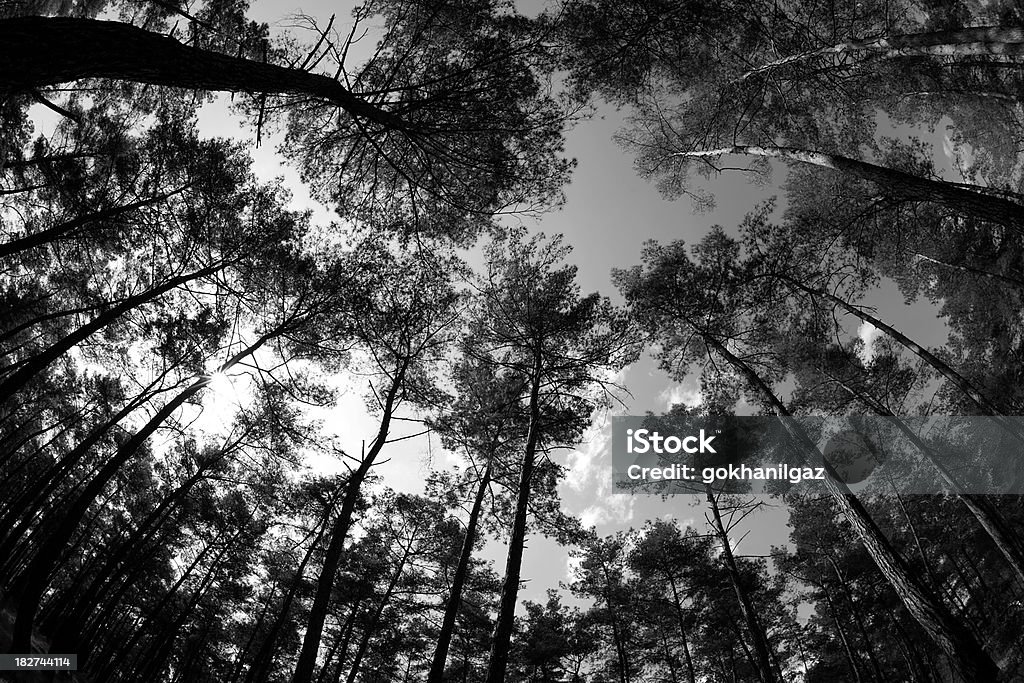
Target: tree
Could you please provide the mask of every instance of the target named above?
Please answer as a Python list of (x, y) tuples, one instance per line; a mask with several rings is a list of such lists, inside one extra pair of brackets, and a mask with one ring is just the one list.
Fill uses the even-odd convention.
[[(662, 367), (682, 379), (692, 362), (707, 361), (709, 354), (725, 363), (753, 391), (757, 401), (779, 418), (792, 444), (806, 461), (824, 465), (828, 474), (831, 467), (808, 436), (785, 419), (791, 413), (769, 383), (780, 368), (768, 366), (767, 371), (754, 368), (765, 361), (756, 355), (758, 327), (748, 323), (770, 321), (772, 313), (765, 311), (764, 298), (750, 296), (740, 284), (745, 278), (739, 258), (739, 244), (715, 231), (696, 248), (694, 262), (679, 241), (666, 248), (651, 244), (646, 252), (647, 270), (620, 271), (615, 275), (640, 324), (662, 342), (663, 349), (659, 355)], [(950, 659), (953, 668), (963, 676), (998, 676), (998, 667), (967, 628), (956, 619), (917, 576), (838, 476), (825, 480), (826, 489), (910, 612)]]
[(456, 569), (444, 605), (444, 612), (428, 677), (429, 683), (439, 683), (443, 678), (458, 615), (462, 607), (463, 591), (470, 573), (473, 550), (479, 543), (485, 497), (490, 491), (492, 482), (501, 475), (502, 459), (512, 457), (523, 441), (523, 415), (519, 409), (520, 379), (514, 375), (502, 375), (497, 368), (465, 355), (453, 372), (453, 382), (458, 393), (453, 406), (430, 424), (441, 435), (443, 445), (453, 451), (464, 450), (471, 463), (466, 473), (474, 479), (475, 488)]
[[(552, 66), (531, 22), (513, 13), (507, 3), (489, 0), (412, 2), (380, 0), (356, 9), (349, 39), (340, 42), (328, 26), (304, 55), (295, 44), (270, 49), (265, 27), (261, 32), (217, 44), (200, 22), (193, 21), (199, 45), (186, 45), (171, 37), (124, 23), (81, 18), (26, 16), (0, 19), (0, 44), (4, 45), (2, 81), (8, 91), (23, 91), (85, 78), (104, 78), (178, 88), (251, 93), (258, 129), (266, 117), (283, 110), (288, 118), (285, 154), (296, 161), (322, 198), (331, 198), (346, 217), (411, 236), (437, 233), (460, 239), (472, 238), (495, 211), (544, 205), (556, 200), (571, 163), (559, 159), (562, 115), (543, 87)], [(386, 30), (376, 50), (361, 70), (354, 74), (344, 60), (363, 23), (377, 19)], [(286, 67), (270, 62), (271, 58), (292, 63)], [(224, 53), (247, 49), (242, 57)]]
[(460, 297), (453, 289), (450, 278), (457, 265), (451, 260), (431, 258), (428, 254), (397, 259), (380, 247), (371, 247), (365, 257), (375, 257), (376, 279), (366, 287), (356, 305), (354, 318), (345, 322), (351, 334), (364, 345), (379, 381), (378, 387), (371, 384), (372, 396), (381, 415), (377, 433), (359, 457), (346, 482), (340, 509), (328, 535), (328, 542), (302, 647), (293, 678), (294, 683), (309, 683), (312, 679), (336, 573), (340, 565), (345, 541), (350, 532), (362, 486), (391, 434), (392, 420), (403, 405), (431, 405), (435, 398), (430, 376), (431, 366), (444, 352), (450, 328), (456, 319), (455, 310)]
[(479, 291), (466, 343), (467, 354), (508, 370), (516, 379), (527, 429), (517, 483), (500, 610), (495, 628), (487, 679), (489, 683), (503, 681), (507, 667), (520, 579), (520, 570), (536, 473), (541, 470), (542, 460), (553, 449), (576, 442), (599, 399), (594, 390), (611, 387), (607, 374), (628, 362), (635, 350), (624, 319), (607, 300), (594, 293), (582, 298), (574, 282), (575, 268), (561, 264), (567, 252), (557, 240), (547, 241), (537, 236), (526, 241), (521, 230), (496, 239), (488, 248), (486, 269), (477, 286)]

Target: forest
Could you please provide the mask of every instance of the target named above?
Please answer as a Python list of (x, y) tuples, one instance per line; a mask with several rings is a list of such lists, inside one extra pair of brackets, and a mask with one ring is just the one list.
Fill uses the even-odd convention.
[[(1024, 6), (1010, 0), (373, 0), (361, 3), (224, 0), (0, 0), (0, 679), (14, 683), (503, 683), (959, 683), (1024, 681), (1024, 478), (1016, 465), (1024, 440)], [(701, 487), (688, 497), (576, 488), (584, 449), (607, 454), (613, 415), (658, 422), (755, 418), (779, 426), (776, 448), (830, 473), (820, 488)], [(580, 131), (606, 117), (622, 122), (609, 145), (675, 224), (655, 233), (641, 207), (626, 225), (608, 220), (558, 229), (579, 203), (620, 200), (614, 181), (574, 195), (587, 163)], [(915, 455), (894, 484), (854, 490), (800, 419), (871, 419), (889, 426)], [(986, 461), (946, 448), (919, 426), (946, 415), (982, 421), (993, 434)], [(592, 502), (655, 510), (614, 519), (582, 515), (570, 495)], [(580, 283), (589, 260), (615, 259), (598, 293)], [(596, 476), (610, 483), (613, 464), (602, 455)], [(673, 398), (656, 409), (652, 382)]]

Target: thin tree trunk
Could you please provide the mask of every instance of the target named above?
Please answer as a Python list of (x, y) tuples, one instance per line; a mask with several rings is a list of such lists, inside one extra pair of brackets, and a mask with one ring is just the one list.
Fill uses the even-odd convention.
[(414, 528), (413, 537), (409, 539), (409, 544), (405, 549), (396, 569), (391, 578), (384, 594), (375, 609), (367, 624), (353, 657), (353, 662), (345, 683), (355, 683), (362, 660), (368, 650), (370, 642), (380, 621), (383, 612), (390, 600), (404, 571), (406, 562), (411, 554), (416, 530)]
[(672, 683), (679, 683), (676, 667), (667, 636), (662, 628), (658, 630), (661, 637), (666, 663), (668, 664)]
[(742, 579), (732, 551), (728, 533), (723, 524), (716, 497), (710, 486), (706, 485), (705, 490), (714, 523), (715, 532), (721, 542), (727, 571), (729, 575), (742, 613), (752, 640), (754, 651), (754, 662), (762, 683), (775, 683), (776, 679), (771, 662), (771, 656), (766, 634), (748, 594), (742, 583)]
[(621, 683), (629, 683), (629, 664), (626, 652), (624, 640), (617, 616), (616, 606), (613, 603), (611, 592), (611, 579), (608, 572), (606, 564), (602, 563), (602, 567), (605, 579), (606, 592), (604, 596), (612, 629), (614, 643), (619, 664), (620, 674), (619, 678)]
[(951, 263), (937, 259), (918, 253), (913, 254), (915, 259), (925, 261), (960, 271), (969, 273), (1000, 282), (1008, 284), (1018, 290), (1024, 289), (1024, 281), (1009, 277), (1004, 275), (965, 265)]
[(826, 371), (821, 371), (857, 399), (863, 402), (876, 413), (887, 418), (919, 451), (938, 473), (943, 481), (966, 507), (993, 542), (1015, 574), (1020, 587), (1024, 587), (1024, 551), (1018, 535), (1004, 517), (986, 496), (964, 492), (963, 487), (957, 478), (936, 456), (934, 449), (930, 446), (883, 404), (871, 396), (859, 391)]
[(40, 353), (30, 358), (15, 372), (0, 384), (0, 403), (7, 401), (33, 377), (66, 352), (96, 332), (112, 323), (126, 312), (151, 301), (173, 289), (194, 280), (211, 275), (225, 268), (226, 262), (219, 262), (196, 271), (180, 275), (137, 295), (125, 299)]
[(695, 671), (692, 660), (687, 636), (681, 600), (679, 596), (674, 576), (669, 572), (668, 577), (677, 616), (677, 623), (683, 647), (685, 661), (689, 683), (696, 683)]
[(773, 158), (827, 168), (875, 183), (892, 195), (906, 200), (931, 202), (961, 214), (970, 215), (1001, 225), (1018, 232), (1024, 231), (1024, 204), (970, 189), (964, 185), (920, 177), (898, 170), (835, 154), (797, 148), (768, 146), (735, 145), (716, 149), (673, 153), (669, 156), (695, 159), (715, 157), (728, 154)]
[(894, 34), (868, 39), (853, 39), (829, 46), (774, 60), (744, 73), (741, 80), (785, 66), (823, 56), (863, 52), (868, 52), (875, 56), (890, 58), (906, 56), (925, 56), (1016, 55), (1024, 54), (1024, 30), (1018, 27), (984, 26), (952, 30), (910, 34)]
[(445, 612), (435, 648), (429, 673), (426, 683), (441, 683), (452, 638), (454, 633), (457, 616), (461, 605), (462, 592), (468, 575), (468, 571), (477, 534), (477, 528), (487, 490), (490, 483), (492, 470), (492, 462), (489, 458), (477, 489), (467, 526), (463, 544), (451, 589), (445, 605)]
[(532, 372), (529, 405), (530, 418), (521, 474), (517, 490), (516, 508), (510, 538), (498, 617), (493, 634), (486, 683), (504, 683), (507, 668), (521, 573), (521, 566), (524, 549), (531, 484), (540, 432), (540, 392), (542, 361), (539, 345), (534, 353), (534, 366)]
[[(179, 394), (159, 411), (137, 432), (120, 446), (113, 457), (100, 469), (81, 493), (60, 516), (55, 527), (22, 575), (12, 639), (12, 652), (29, 652), (32, 629), (41, 598), (49, 582), (51, 574), (59, 563), (61, 555), (68, 545), (87, 511), (109, 481), (171, 414), (210, 383), (211, 376), (207, 375), (194, 382), (190, 387)], [(219, 368), (219, 372), (226, 371), (255, 352), (273, 337), (280, 333), (279, 328), (262, 336), (254, 343), (231, 358)]]
[(378, 432), (369, 450), (346, 484), (345, 494), (339, 514), (334, 523), (307, 623), (302, 646), (293, 677), (293, 683), (311, 683), (328, 610), (335, 577), (339, 567), (346, 537), (350, 528), (361, 486), (385, 443), (389, 432), (392, 415), (403, 384), (409, 361), (405, 359), (395, 375), (383, 404), (383, 414)]
[(788, 276), (776, 275), (782, 280), (797, 289), (813, 296), (822, 298), (835, 304), (849, 313), (883, 331), (894, 340), (912, 352), (952, 383), (986, 415), (990, 417), (1024, 445), (1024, 435), (1008, 420), (1004, 419), (1004, 413), (965, 378), (936, 356), (887, 323), (825, 290), (810, 287)]
[(41, 246), (68, 236), (77, 230), (93, 222), (109, 220), (138, 209), (156, 204), (184, 191), (188, 186), (179, 189), (159, 194), (149, 198), (124, 205), (101, 210), (46, 228), (0, 244), (0, 258), (6, 257), (25, 250)]
[(140, 29), (126, 23), (62, 17), (34, 17), (0, 19), (0, 81), (8, 90), (31, 89), (86, 78), (109, 78), (163, 86), (216, 91), (302, 95), (332, 103), (349, 113), (388, 128), (399, 130), (406, 128), (402, 119), (354, 95), (334, 78), (305, 71), (226, 55), (185, 45), (172, 38)]
[(832, 615), (836, 630), (841, 642), (856, 683), (862, 683), (862, 678), (857, 660), (851, 645), (842, 626), (837, 609), (826, 588), (822, 593)]

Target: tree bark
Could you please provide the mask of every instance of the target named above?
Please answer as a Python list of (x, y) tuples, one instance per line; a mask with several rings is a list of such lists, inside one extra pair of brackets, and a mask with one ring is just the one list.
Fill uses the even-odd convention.
[(866, 39), (853, 39), (825, 47), (774, 60), (744, 73), (741, 80), (788, 65), (827, 55), (839, 55), (858, 52), (869, 52), (873, 55), (888, 58), (914, 56), (1024, 55), (1024, 29), (1017, 27), (983, 26), (952, 30), (910, 34), (895, 34)]
[(339, 514), (332, 528), (330, 539), (319, 578), (300, 653), (292, 679), (293, 683), (311, 683), (328, 610), (335, 577), (339, 568), (345, 540), (351, 525), (361, 485), (383, 447), (389, 434), (392, 415), (403, 384), (409, 361), (404, 359), (390, 386), (383, 405), (383, 414), (378, 432), (369, 450), (346, 484), (345, 493)]
[(7, 90), (25, 90), (86, 78), (108, 78), (163, 86), (216, 91), (302, 95), (332, 103), (350, 114), (391, 129), (402, 130), (406, 126), (401, 118), (367, 102), (349, 91), (338, 81), (327, 76), (226, 55), (185, 45), (172, 38), (118, 22), (61, 17), (19, 17), (0, 20), (0, 81)]
[(918, 577), (882, 532), (858, 499), (852, 494), (807, 435), (785, 418), (791, 417), (787, 408), (758, 374), (716, 338), (701, 332), (702, 339), (734, 368), (767, 403), (775, 415), (782, 418), (781, 423), (798, 451), (807, 462), (824, 467), (828, 475), (824, 481), (826, 489), (840, 511), (854, 529), (868, 553), (906, 607), (925, 632), (947, 656), (951, 667), (966, 681), (999, 681), (1001, 673), (995, 662), (965, 625), (956, 618)]
[(892, 195), (910, 201), (924, 201), (934, 203), (961, 214), (969, 215), (1004, 226), (1018, 232), (1024, 232), (1024, 205), (1008, 199), (994, 196), (970, 189), (966, 185), (919, 177), (902, 171), (839, 155), (797, 148), (767, 146), (736, 145), (716, 149), (674, 153), (669, 156), (685, 158), (707, 158), (730, 154), (774, 158), (827, 168), (875, 183)]
[(727, 531), (724, 526), (715, 495), (710, 486), (706, 485), (705, 490), (714, 523), (715, 532), (722, 545), (725, 563), (737, 600), (753, 642), (755, 663), (759, 677), (763, 683), (776, 683), (776, 677), (772, 666), (770, 649), (765, 631), (757, 616), (756, 611), (747, 591), (742, 584), (742, 579), (732, 551)]
[(529, 405), (530, 419), (522, 469), (517, 491), (516, 508), (510, 538), (498, 617), (493, 634), (486, 683), (504, 683), (507, 668), (521, 573), (521, 566), (524, 549), (531, 484), (540, 432), (540, 392), (542, 360), (539, 344), (534, 354)]
[(462, 592), (468, 575), (469, 567), (477, 534), (477, 529), (485, 495), (491, 481), (492, 463), (489, 459), (477, 489), (468, 521), (464, 540), (452, 585), (445, 607), (445, 611), (427, 679), (427, 683), (441, 683), (452, 638), (454, 634), (456, 620), (461, 604)]

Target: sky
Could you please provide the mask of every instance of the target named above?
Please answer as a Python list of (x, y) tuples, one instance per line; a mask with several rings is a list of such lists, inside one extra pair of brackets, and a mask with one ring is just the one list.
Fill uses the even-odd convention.
[[(785, 175), (781, 168), (774, 174), (774, 185), (754, 186), (740, 173), (726, 173), (708, 182), (696, 179), (718, 197), (715, 210), (697, 216), (687, 200), (668, 201), (634, 171), (632, 160), (611, 138), (625, 124), (624, 113), (602, 105), (591, 118), (578, 123), (567, 135), (566, 153), (579, 162), (560, 209), (536, 219), (522, 219), (529, 230), (561, 235), (574, 249), (569, 259), (578, 267), (578, 280), (583, 292), (598, 291), (617, 299), (610, 280), (611, 269), (638, 264), (645, 240), (696, 242), (716, 223), (732, 232), (746, 213), (776, 192)], [(672, 517), (706, 531), (703, 503), (699, 497), (679, 496), (666, 500), (652, 496), (611, 493), (610, 415), (666, 411), (673, 403), (697, 399), (696, 377), (677, 385), (659, 371), (649, 356), (622, 371), (618, 379), (631, 393), (622, 397), (626, 406), (598, 414), (578, 449), (553, 456), (569, 469), (560, 490), (565, 510), (605, 534), (640, 526), (648, 519)], [(374, 469), (386, 484), (400, 491), (419, 492), (428, 469), (451, 467), (457, 460), (441, 451), (436, 438), (420, 437), (389, 446), (390, 460)], [(925, 302), (909, 306), (891, 283), (884, 283), (866, 298), (883, 320), (898, 320), (900, 329), (932, 346), (945, 342), (946, 331), (934, 308)], [(524, 556), (522, 598), (542, 601), (545, 590), (571, 579), (569, 552), (548, 539), (531, 537)], [(345, 385), (338, 406), (320, 415), (326, 432), (332, 433), (348, 452), (358, 452), (362, 439), (373, 435), (377, 421), (366, 413), (362, 386)], [(737, 555), (763, 555), (773, 546), (787, 543), (787, 513), (781, 503), (768, 501), (764, 509), (748, 518), (735, 535)], [(289, 16), (299, 11), (317, 19), (321, 27), (336, 12), (335, 27), (343, 31), (349, 12), (338, 3), (321, 0), (287, 2), (255, 1), (249, 16), (269, 23), (276, 32), (295, 24)], [(308, 191), (275, 150), (279, 138), (271, 136), (253, 152), (255, 173), (265, 181), (280, 177), (293, 194), (295, 208), (312, 208), (315, 220), (329, 222), (331, 211), (311, 199)], [(209, 135), (254, 139), (249, 126), (232, 115), (223, 96), (200, 113), (200, 130)], [(501, 574), (504, 562), (504, 547), (492, 541), (483, 552)], [(230, 382), (220, 381), (210, 400), (229, 404), (234, 399)], [(877, 330), (851, 322), (849, 330), (869, 342), (877, 337)], [(936, 146), (938, 167), (949, 169), (950, 150), (943, 156), (941, 139)], [(338, 461), (312, 462), (317, 469), (338, 470)], [(407, 434), (420, 429), (410, 424)]]

